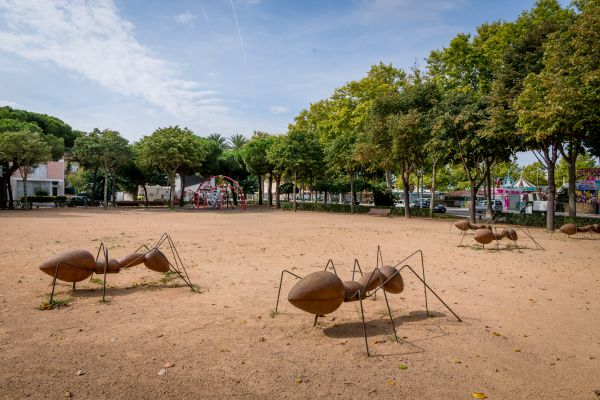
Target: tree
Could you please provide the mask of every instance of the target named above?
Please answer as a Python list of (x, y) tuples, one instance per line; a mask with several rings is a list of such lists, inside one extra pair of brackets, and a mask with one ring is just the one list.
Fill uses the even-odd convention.
[[(66, 124), (57, 118), (42, 114), (38, 114), (23, 110), (18, 110), (7, 107), (0, 107), (0, 136), (4, 132), (33, 131), (41, 133), (44, 140), (50, 145), (52, 159), (56, 160), (62, 157), (65, 149), (73, 145), (73, 141), (77, 134)], [(0, 208), (13, 208), (13, 202), (12, 193), (10, 185), (10, 177), (19, 169), (19, 165), (15, 163), (9, 164), (8, 160), (0, 161), (0, 168), (4, 171), (0, 178)]]
[(259, 184), (259, 205), (263, 204), (262, 200), (263, 194), (263, 181), (262, 176), (269, 173), (268, 205), (272, 207), (272, 186), (272, 173), (274, 166), (267, 157), (267, 152), (273, 143), (273, 137), (265, 132), (255, 131), (251, 139), (243, 148), (242, 156), (248, 172), (257, 176)]
[(207, 143), (199, 137), (193, 134), (189, 129), (177, 126), (171, 127), (160, 128), (155, 131), (149, 136), (145, 136), (136, 144), (138, 149), (137, 154), (139, 158), (139, 165), (143, 168), (150, 169), (155, 168), (160, 170), (167, 176), (169, 184), (171, 188), (169, 202), (170, 207), (174, 208), (175, 180), (178, 172), (183, 165), (192, 168), (200, 167), (207, 153)]
[(371, 139), (382, 151), (388, 151), (391, 155), (391, 160), (402, 178), (405, 202), (405, 216), (410, 217), (409, 179), (411, 175), (417, 168), (422, 166), (426, 157), (425, 146), (429, 137), (430, 127), (430, 116), (437, 93), (435, 85), (422, 79), (418, 70), (414, 70), (414, 74), (410, 76), (406, 85), (398, 91), (390, 92), (376, 100), (372, 110), (369, 128)]
[(272, 145), (267, 152), (267, 157), (273, 164), (273, 172), (279, 175), (284, 174), (293, 178), (293, 208), (296, 212), (296, 193), (298, 178), (300, 176), (308, 176), (323, 164), (323, 152), (320, 144), (315, 132), (301, 128), (296, 125), (290, 124), (287, 135), (280, 136), (275, 138)]
[(27, 206), (28, 202), (27, 180), (30, 170), (35, 167), (38, 163), (50, 160), (52, 156), (51, 147), (44, 138), (42, 134), (38, 132), (32, 132), (28, 130), (22, 130), (14, 132), (4, 132), (0, 137), (0, 159), (7, 160), (12, 163), (19, 166), (19, 171), (23, 179), (24, 195), (24, 202)]
[(229, 148), (234, 151), (239, 151), (248, 143), (248, 139), (246, 137), (241, 134), (234, 134), (229, 138), (228, 143)]
[(104, 209), (108, 209), (108, 192), (109, 176), (113, 175), (113, 181), (116, 174), (116, 169), (127, 164), (131, 156), (129, 145), (127, 140), (122, 137), (119, 132), (106, 129), (102, 131), (96, 129), (88, 135), (82, 136), (75, 141), (74, 152), (75, 156), (85, 165), (92, 166), (92, 168), (101, 168), (104, 176), (104, 184), (103, 193)]
[(218, 133), (211, 133), (206, 139), (214, 142), (218, 144), (219, 147), (223, 150), (228, 149), (229, 147), (228, 141), (225, 137)]

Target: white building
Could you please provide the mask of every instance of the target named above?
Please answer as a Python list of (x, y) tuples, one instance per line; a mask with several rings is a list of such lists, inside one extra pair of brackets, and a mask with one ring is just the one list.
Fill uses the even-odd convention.
[[(28, 196), (35, 196), (36, 194), (54, 196), (64, 196), (64, 191), (65, 163), (63, 158), (58, 161), (53, 161), (40, 164), (28, 174), (27, 181), (27, 192)], [(23, 180), (20, 171), (18, 170), (9, 178), (14, 199), (17, 200), (24, 196), (24, 189)]]

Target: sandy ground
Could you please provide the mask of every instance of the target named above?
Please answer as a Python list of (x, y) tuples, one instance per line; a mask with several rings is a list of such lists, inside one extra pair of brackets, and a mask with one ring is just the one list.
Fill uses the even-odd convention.
[[(63, 398), (68, 391), (75, 398), (137, 399), (144, 398), (288, 398), (473, 399), (473, 393), (484, 393), (490, 399), (597, 399), (596, 390), (600, 389), (600, 240), (573, 239), (539, 230), (531, 231), (546, 250), (534, 250), (530, 241), (518, 240), (526, 249), (481, 250), (472, 246), (472, 235), (465, 239), (466, 246), (458, 247), (459, 232), (449, 233), (449, 221), (287, 212), (183, 212), (163, 211), (42, 210), (0, 213), (0, 398)], [(423, 249), (428, 281), (465, 322), (460, 323), (431, 294), (429, 299), (434, 318), (426, 318), (422, 288), (416, 279), (404, 273), (405, 291), (389, 298), (401, 343), (394, 342), (383, 296), (364, 302), (372, 357), (366, 356), (358, 303), (346, 303), (312, 327), (313, 317), (293, 307), (286, 298), (294, 279), (285, 279), (279, 316), (273, 317), (281, 268), (303, 275), (321, 269), (330, 257), (343, 279), (350, 279), (354, 256), (366, 267), (375, 263), (377, 244), (382, 246), (384, 261), (394, 263), (417, 249)], [(35, 308), (49, 297), (51, 278), (37, 269), (42, 260), (65, 249), (82, 248), (94, 251), (101, 241), (107, 244), (112, 256), (121, 256), (142, 244), (154, 242), (164, 231), (171, 234), (194, 282), (203, 290), (199, 293), (159, 282), (162, 275), (140, 266), (109, 276), (108, 303), (101, 303), (100, 285), (85, 280), (73, 293), (67, 283), (58, 285), (59, 298), (73, 297), (71, 306), (55, 310), (40, 311)], [(168, 363), (174, 364), (162, 377), (157, 373)]]

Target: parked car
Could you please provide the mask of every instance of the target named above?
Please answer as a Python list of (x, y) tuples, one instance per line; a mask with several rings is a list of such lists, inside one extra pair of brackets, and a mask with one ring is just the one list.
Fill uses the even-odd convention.
[(403, 200), (397, 200), (394, 204), (395, 207), (398, 208), (405, 208), (405, 201)]
[(430, 201), (428, 200), (421, 200), (419, 203), (419, 200), (414, 200), (410, 205), (410, 207), (417, 208), (429, 208), (430, 206)]
[(88, 198), (84, 196), (74, 196), (67, 200), (67, 207), (85, 206), (90, 204), (90, 202)]
[[(492, 208), (494, 212), (502, 212), (503, 210), (503, 206), (502, 201), (498, 200), (492, 200)], [(487, 209), (487, 200), (484, 200), (477, 203), (476, 208), (477, 213), (485, 213)]]
[(445, 206), (441, 204), (436, 204), (435, 206), (434, 204), (433, 212), (436, 213), (445, 213), (447, 211)]

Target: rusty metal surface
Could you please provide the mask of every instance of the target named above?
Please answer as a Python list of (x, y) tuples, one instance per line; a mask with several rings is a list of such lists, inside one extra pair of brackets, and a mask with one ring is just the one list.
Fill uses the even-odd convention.
[(169, 262), (166, 256), (158, 249), (153, 249), (147, 253), (145, 257), (144, 263), (146, 267), (154, 271), (159, 272), (165, 272), (169, 271), (170, 267)]
[(95, 270), (96, 264), (94, 256), (89, 252), (85, 250), (72, 250), (63, 252), (44, 261), (39, 268), (45, 273), (60, 280), (68, 282), (80, 282), (90, 277)]
[(343, 302), (345, 297), (345, 292), (343, 282), (333, 273), (326, 271), (318, 271), (308, 275), (296, 283), (289, 292), (288, 299), (291, 304), (300, 309), (306, 312), (317, 315), (322, 315), (330, 313), (338, 309)]
[(397, 274), (397, 270), (391, 266), (384, 266), (380, 268), (380, 270), (384, 284), (384, 290), (389, 293), (398, 294), (402, 292), (404, 288), (403, 280), (399, 272)]
[(348, 302), (357, 301), (362, 297), (363, 300), (366, 296), (363, 285), (356, 281), (345, 281), (343, 282), (345, 293), (344, 302)]

